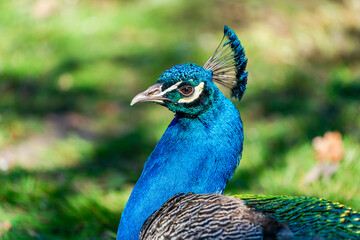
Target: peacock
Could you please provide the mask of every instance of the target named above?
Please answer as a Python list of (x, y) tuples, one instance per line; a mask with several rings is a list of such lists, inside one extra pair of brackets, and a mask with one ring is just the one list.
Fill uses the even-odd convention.
[(222, 85), (230, 89), (232, 98), (240, 100), (245, 92), (248, 75), (246, 71), (247, 59), (243, 48), (234, 31), (225, 25), (223, 38), (216, 50), (203, 67), (192, 63), (177, 65), (165, 71), (153, 86), (135, 96), (130, 105), (140, 102), (153, 102), (166, 107), (176, 114), (146, 162), (142, 174), (134, 187), (122, 214), (116, 240), (149, 239), (360, 239), (360, 214), (355, 211), (340, 204), (317, 198), (303, 197), (246, 195), (230, 197), (223, 195), (225, 187), (238, 165), (242, 156), (244, 138), (242, 121), (239, 112), (230, 99), (225, 97), (215, 83)]

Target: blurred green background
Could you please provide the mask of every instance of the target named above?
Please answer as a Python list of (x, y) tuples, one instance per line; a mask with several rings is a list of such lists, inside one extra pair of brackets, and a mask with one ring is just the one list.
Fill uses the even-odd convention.
[[(285, 194), (315, 196), (341, 202), (360, 210), (360, 9), (360, 2), (356, 0), (287, 1), (283, 0), (268, 1), (248, 0), (244, 1), (202, 0), (198, 1), (174, 0), (127, 1), (103, 0), (16, 0), (0, 2), (0, 233), (4, 239), (115, 239), (117, 227), (122, 210), (148, 156), (173, 117), (173, 113), (155, 104), (140, 104), (130, 108), (129, 104), (133, 96), (153, 84), (163, 71), (176, 64), (194, 62), (202, 65), (214, 51), (222, 37), (224, 23), (233, 28), (244, 45), (248, 59), (249, 82), (247, 91), (241, 103), (235, 102), (241, 112), (245, 129), (244, 154), (237, 172), (228, 185), (227, 193)], [(320, 179), (309, 185), (303, 183), (305, 175), (316, 163), (311, 141), (315, 136), (322, 135), (331, 129), (343, 133), (345, 155), (335, 175), (329, 180)]]

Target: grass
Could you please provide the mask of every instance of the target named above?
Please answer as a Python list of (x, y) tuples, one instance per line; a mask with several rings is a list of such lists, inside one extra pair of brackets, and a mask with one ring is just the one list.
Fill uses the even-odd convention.
[[(130, 108), (129, 103), (132, 97), (153, 83), (166, 68), (186, 62), (204, 63), (214, 50), (221, 38), (223, 24), (227, 24), (235, 30), (245, 47), (248, 58), (249, 83), (245, 98), (238, 105), (245, 127), (244, 153), (240, 166), (227, 187), (227, 193), (287, 194), (322, 197), (341, 202), (360, 211), (359, 164), (360, 121), (358, 97), (360, 93), (360, 54), (358, 46), (360, 33), (357, 1), (336, 2), (324, 0), (319, 2), (303, 1), (295, 4), (280, 0), (270, 2), (254, 1), (154, 1), (75, 1), (71, 0), (55, 1), (16, 0), (0, 2), (0, 60), (0, 157), (11, 163), (8, 170), (0, 170), (0, 223), (9, 222), (12, 227), (7, 231), (0, 229), (3, 239), (114, 239), (121, 212), (149, 154), (173, 117), (172, 113), (158, 106), (146, 104)], [(304, 176), (316, 163), (310, 140), (330, 130), (340, 131), (344, 137), (345, 155), (336, 174), (328, 181), (321, 179), (310, 185), (304, 184)]]

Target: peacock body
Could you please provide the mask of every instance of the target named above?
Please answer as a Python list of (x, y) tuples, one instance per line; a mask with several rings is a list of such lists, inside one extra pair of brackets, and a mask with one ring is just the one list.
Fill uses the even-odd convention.
[(298, 238), (331, 239), (334, 235), (344, 239), (357, 239), (359, 235), (359, 215), (352, 210), (321, 199), (266, 196), (243, 196), (233, 198), (221, 196), (228, 181), (232, 176), (240, 161), (243, 145), (243, 127), (239, 112), (230, 100), (225, 97), (215, 84), (219, 83), (231, 89), (232, 96), (240, 100), (246, 89), (247, 78), (245, 53), (235, 33), (225, 25), (224, 37), (219, 46), (203, 67), (192, 63), (175, 66), (162, 74), (155, 84), (136, 96), (131, 103), (151, 101), (166, 107), (175, 113), (174, 118), (146, 162), (142, 174), (133, 189), (122, 215), (118, 230), (117, 240), (140, 239), (149, 239), (287, 239)]

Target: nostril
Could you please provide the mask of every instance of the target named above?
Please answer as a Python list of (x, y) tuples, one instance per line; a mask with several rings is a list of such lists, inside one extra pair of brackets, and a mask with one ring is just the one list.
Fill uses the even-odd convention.
[(150, 91), (149, 91), (147, 95), (155, 95), (160, 93), (161, 92), (157, 89), (155, 89)]

